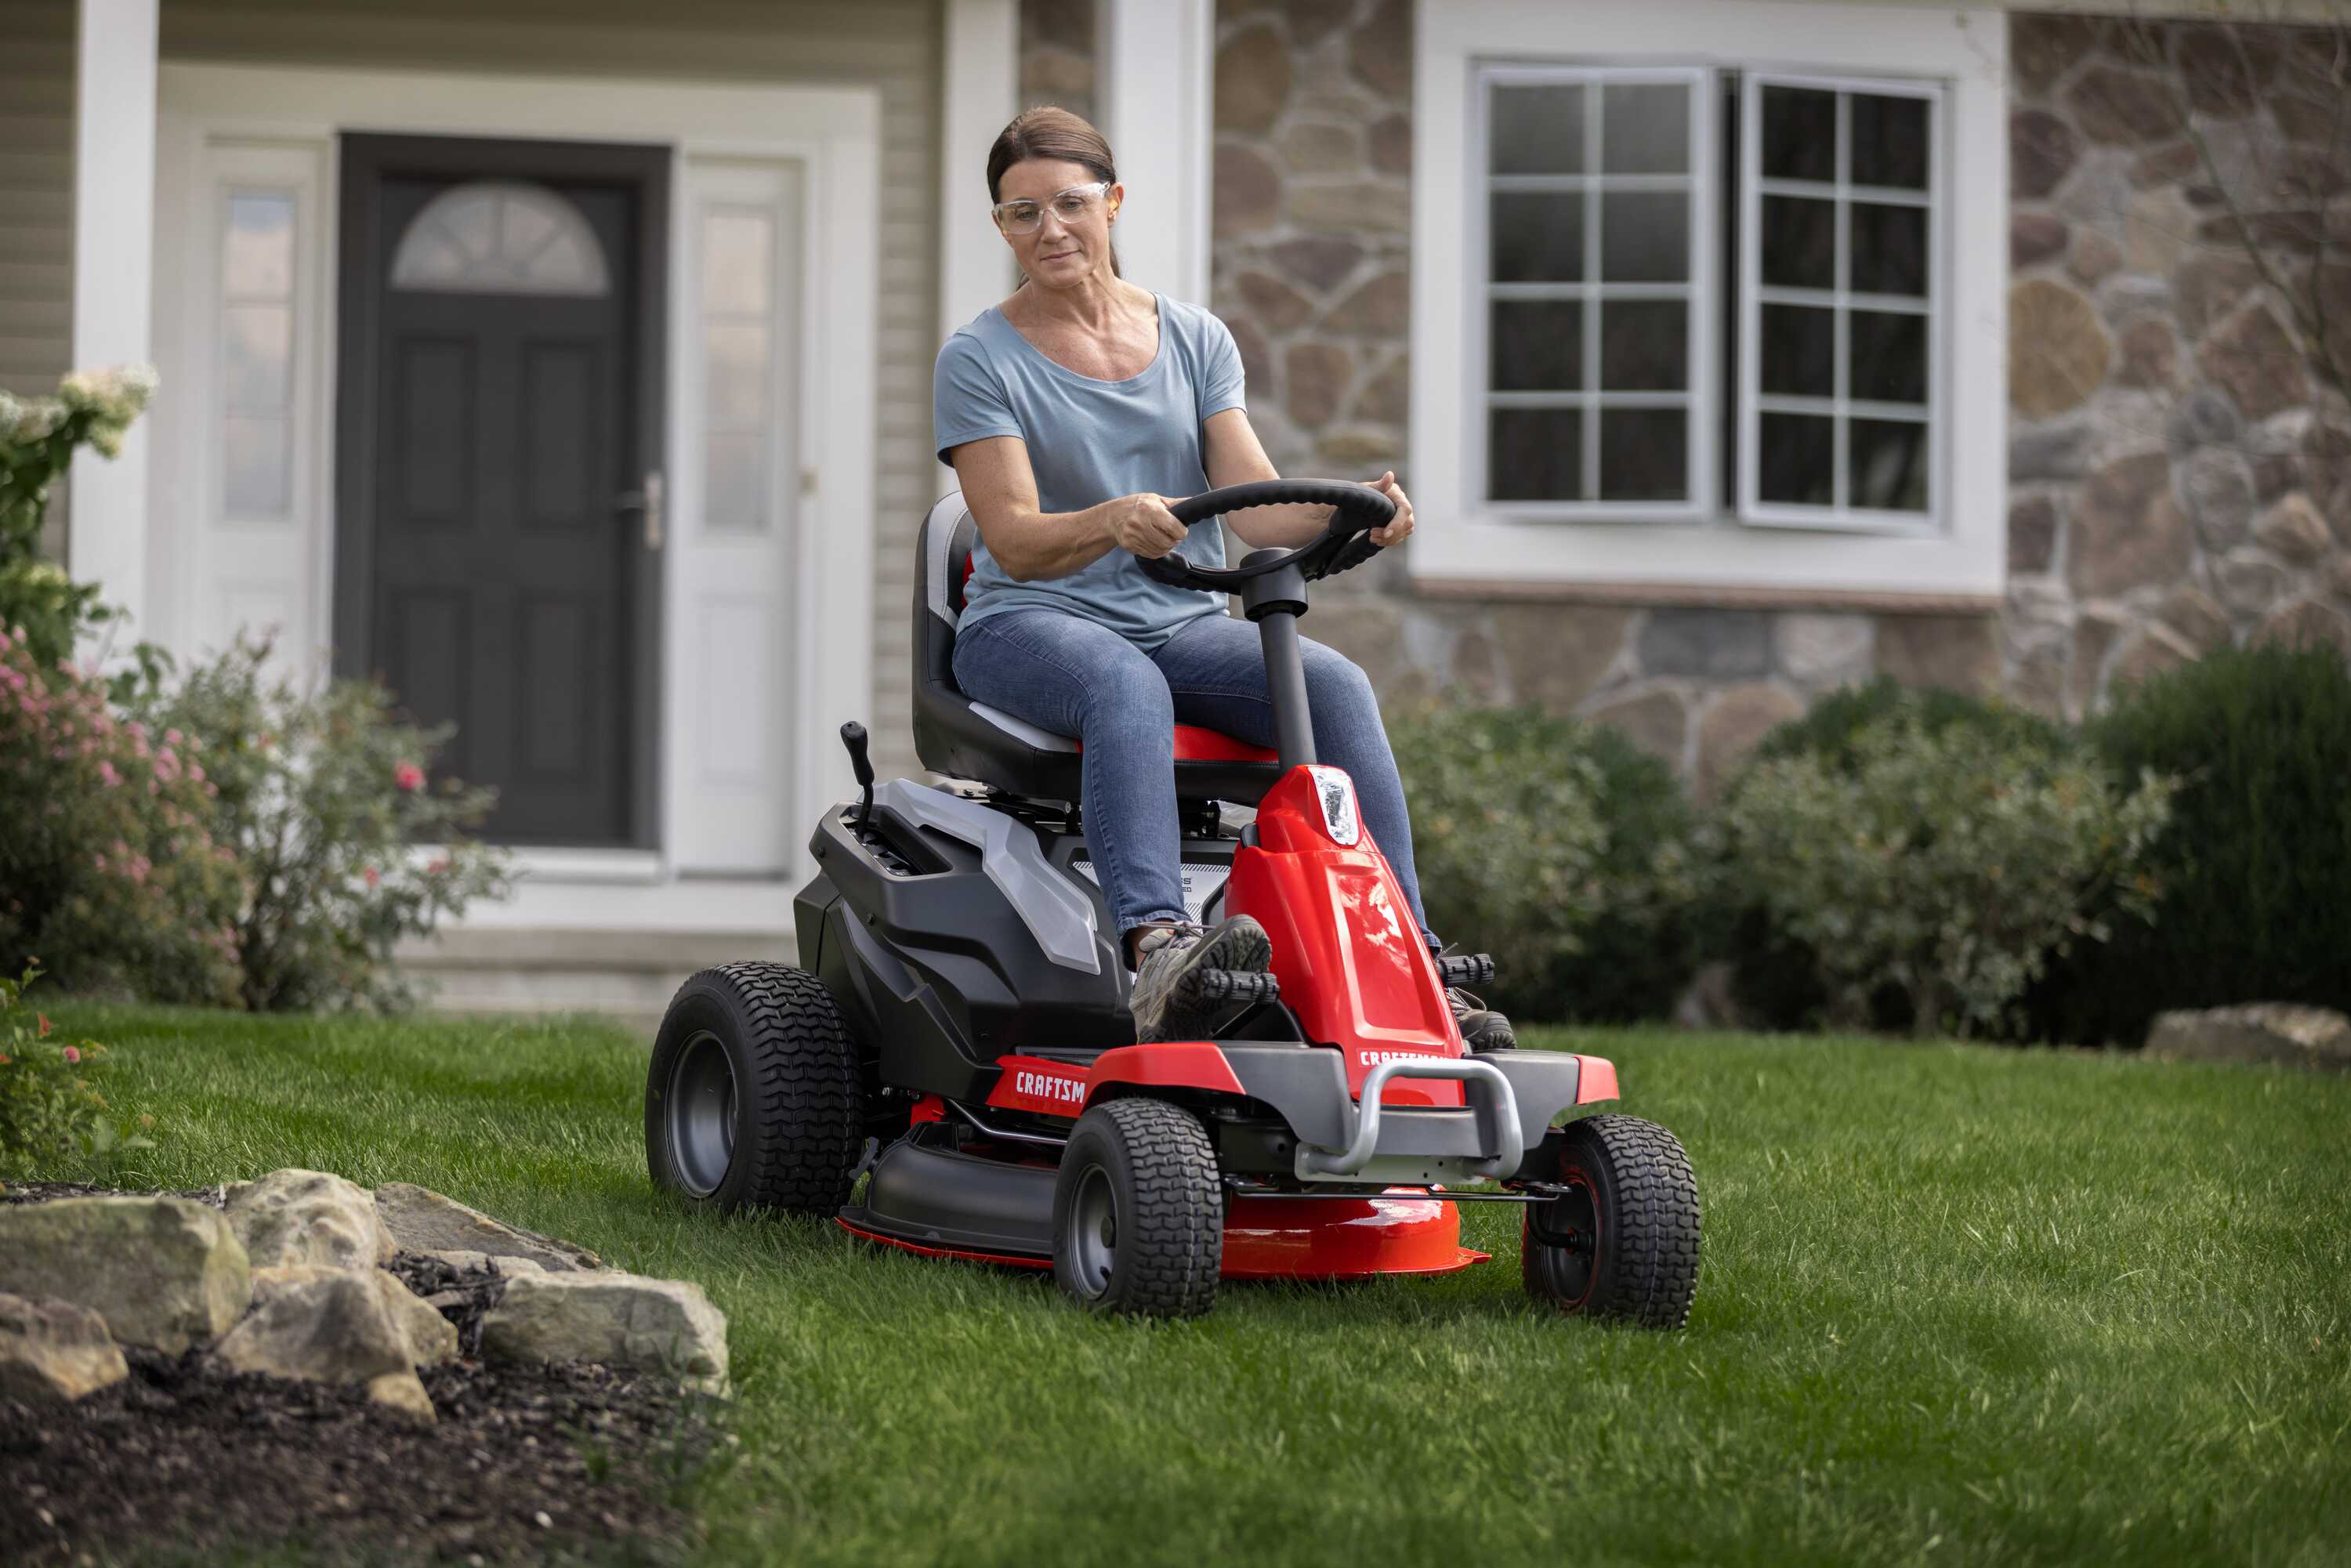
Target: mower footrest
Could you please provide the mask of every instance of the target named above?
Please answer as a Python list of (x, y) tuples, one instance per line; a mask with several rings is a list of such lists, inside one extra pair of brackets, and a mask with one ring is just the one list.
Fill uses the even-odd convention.
[(1199, 997), (1205, 1001), (1220, 1002), (1270, 1003), (1279, 999), (1279, 986), (1273, 973), (1219, 969), (1200, 971), (1196, 978)]

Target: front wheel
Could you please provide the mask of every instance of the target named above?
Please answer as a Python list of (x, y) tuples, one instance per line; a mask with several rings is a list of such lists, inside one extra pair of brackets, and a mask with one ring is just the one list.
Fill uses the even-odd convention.
[(1640, 1118), (1607, 1113), (1567, 1124), (1559, 1169), (1552, 1178), (1567, 1190), (1549, 1202), (1529, 1206), (1522, 1226), (1522, 1280), (1529, 1292), (1569, 1312), (1628, 1320), (1647, 1327), (1676, 1329), (1685, 1326), (1695, 1294), (1699, 1256), (1700, 1213), (1695, 1179), (1682, 1145), (1668, 1130)]
[(812, 975), (778, 963), (742, 962), (700, 971), (684, 981), (664, 1017), (648, 1073), (644, 1128), (650, 1175), (656, 1185), (726, 1212), (749, 1206), (830, 1215), (846, 1201), (863, 1137), (860, 1071), (853, 1043), (831, 996)]
[(1173, 1103), (1145, 1097), (1109, 1101), (1086, 1112), (1071, 1134), (1058, 1173), (1054, 1198), (1054, 1272), (1061, 1289), (1085, 1305), (1102, 1311), (1153, 1317), (1187, 1317), (1207, 1312), (1215, 1303), (1221, 1269), (1223, 1205), (1214, 1153), (1199, 1119)]

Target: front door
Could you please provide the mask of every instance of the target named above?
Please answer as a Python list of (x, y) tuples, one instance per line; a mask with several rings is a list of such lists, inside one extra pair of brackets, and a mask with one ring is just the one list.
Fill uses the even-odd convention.
[(417, 723), (455, 727), (438, 770), (499, 791), (486, 836), (513, 843), (651, 845), (660, 490), (660, 325), (668, 154), (661, 148), (348, 134), (342, 141), (336, 635), (340, 667), (381, 677)]

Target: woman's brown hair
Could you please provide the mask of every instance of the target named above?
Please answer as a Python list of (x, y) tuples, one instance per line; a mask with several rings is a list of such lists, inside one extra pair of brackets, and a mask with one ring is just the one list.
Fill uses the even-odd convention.
[[(1082, 165), (1097, 180), (1115, 184), (1117, 178), (1111, 146), (1095, 127), (1076, 113), (1056, 107), (1040, 107), (1022, 111), (1005, 126), (991, 146), (986, 168), (991, 202), (1001, 201), (1000, 183), (1004, 172), (1017, 163), (1032, 159), (1071, 162)], [(1120, 275), (1115, 246), (1110, 254), (1114, 276)]]

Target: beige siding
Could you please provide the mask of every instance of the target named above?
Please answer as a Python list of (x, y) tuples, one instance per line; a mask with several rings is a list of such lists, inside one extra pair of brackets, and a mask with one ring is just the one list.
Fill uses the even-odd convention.
[(68, 366), (72, 324), (72, 167), (76, 5), (72, 0), (0, 0), (0, 388), (21, 393), (50, 391)]
[(866, 712), (879, 765), (893, 772), (912, 769), (907, 617), (914, 529), (934, 493), (929, 393), (937, 308), (936, 176), (942, 24), (936, 0), (162, 0), (162, 53), (166, 59), (359, 66), (872, 84), (883, 93), (877, 518), (809, 518), (810, 526), (875, 528), (877, 558), (875, 693)]

